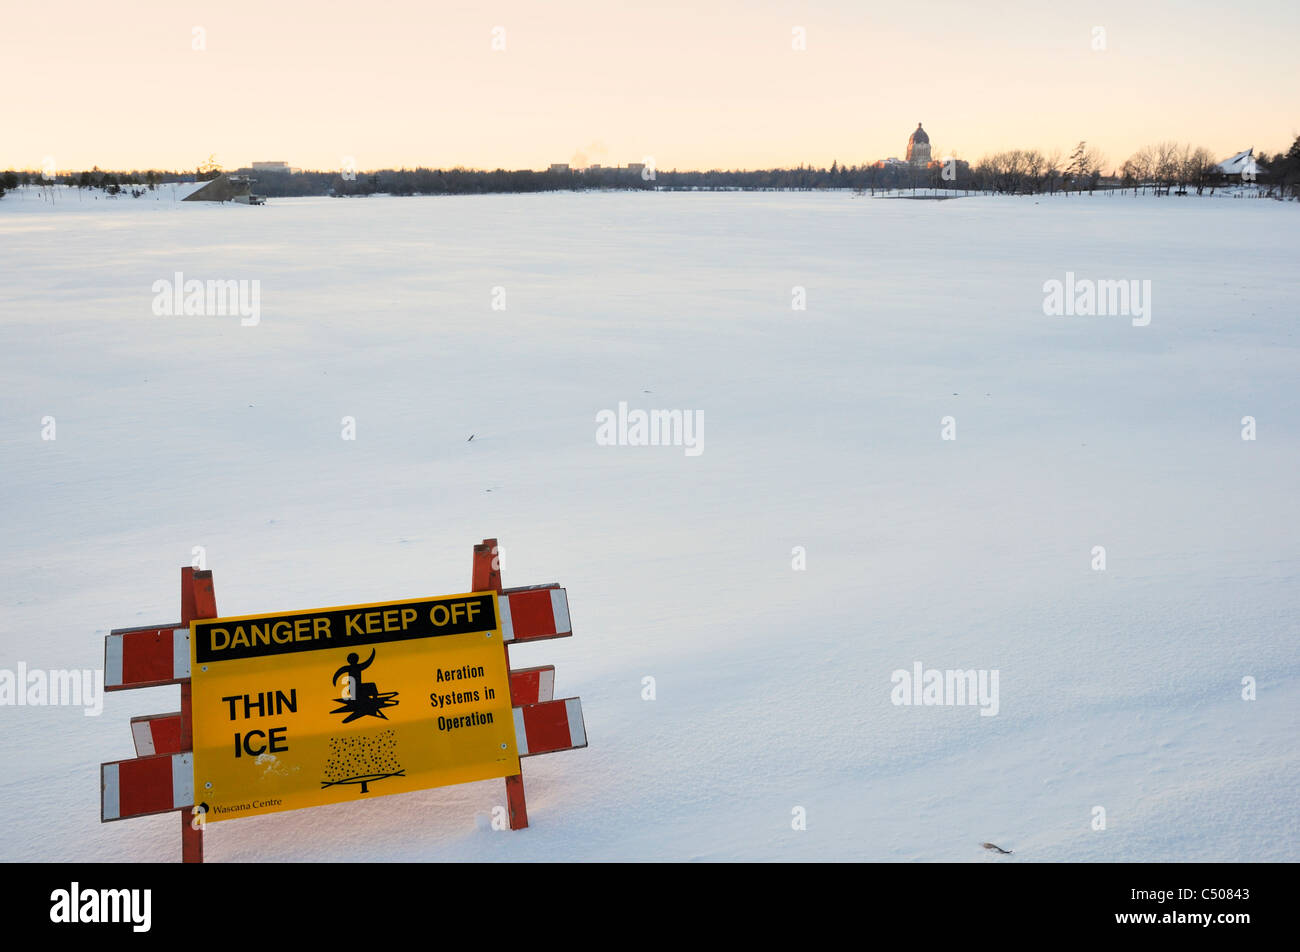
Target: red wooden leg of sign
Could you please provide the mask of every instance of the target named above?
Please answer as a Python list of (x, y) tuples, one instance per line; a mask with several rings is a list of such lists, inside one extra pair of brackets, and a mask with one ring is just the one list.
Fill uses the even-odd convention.
[[(191, 807), (179, 811), (182, 827), (182, 863), (203, 863), (203, 833), (202, 828), (195, 829), (195, 816)], [(188, 681), (181, 684), (182, 742), (182, 751), (192, 751), (192, 724), (191, 685)]]
[(509, 813), (510, 829), (515, 830), (527, 828), (528, 822), (526, 803), (522, 774), (505, 777)]
[(500, 593), (502, 589), (500, 569), (497, 559), (497, 539), (486, 539), (482, 544), (474, 546), (473, 591), (495, 591)]
[[(188, 625), (191, 620), (217, 617), (214, 589), (211, 571), (197, 570), (188, 566), (182, 568), (181, 617), (182, 625)], [(201, 828), (195, 829), (193, 824), (194, 816), (190, 807), (180, 811), (182, 826), (182, 862), (187, 863), (203, 863), (203, 832)], [(181, 751), (193, 751), (192, 723), (191, 684), (188, 679), (181, 682)]]
[[(496, 539), (485, 539), (482, 544), (474, 546), (473, 557), (472, 591), (490, 591), (502, 592), (502, 586), (498, 555), (498, 544)], [(528, 823), (525, 795), (522, 774), (505, 777), (510, 828), (514, 830), (526, 828)], [(507, 666), (509, 671), (509, 652), (507, 644), (502, 646), (506, 654)]]

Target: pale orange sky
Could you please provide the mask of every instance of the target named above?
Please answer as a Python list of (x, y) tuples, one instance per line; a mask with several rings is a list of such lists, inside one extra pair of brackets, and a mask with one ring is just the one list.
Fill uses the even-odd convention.
[[(227, 168), (278, 158), (303, 168), (338, 168), (347, 155), (362, 169), (408, 165), (531, 168), (574, 160), (623, 165), (652, 155), (658, 168), (742, 168), (862, 162), (903, 154), (908, 134), (923, 120), (937, 152), (974, 160), (989, 151), (1019, 147), (1068, 150), (1081, 138), (1103, 150), (1112, 168), (1141, 146), (1166, 138), (1205, 146), (1221, 157), (1251, 146), (1268, 153), (1285, 150), (1300, 131), (1300, 6), (1294, 0), (1050, 3), (1039, 0), (892, 2), (517, 2), (199, 2), (142, 0), (128, 8), (73, 0), (52, 6), (9, 4), (0, 36), (0, 74), (5, 92), (0, 168), (38, 168), (49, 155), (57, 168), (193, 168), (211, 153)], [(792, 50), (792, 28), (806, 30), (807, 50)], [(505, 51), (492, 51), (492, 29), (505, 29)], [(1105, 51), (1092, 50), (1096, 26), (1105, 29)], [(194, 27), (202, 27), (206, 49), (194, 50)]]

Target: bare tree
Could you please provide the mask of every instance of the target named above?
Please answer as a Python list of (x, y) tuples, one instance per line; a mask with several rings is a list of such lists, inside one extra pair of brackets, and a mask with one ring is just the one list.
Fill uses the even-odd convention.
[(1154, 145), (1155, 160), (1154, 173), (1157, 180), (1164, 188), (1166, 195), (1179, 174), (1179, 147), (1177, 143), (1172, 141), (1164, 141)]
[(1212, 154), (1204, 147), (1188, 148), (1184, 157), (1184, 165), (1183, 176), (1185, 183), (1194, 186), (1198, 195), (1202, 194), (1205, 187), (1210, 184), (1212, 172), (1216, 163)]
[(1026, 150), (1024, 156), (1025, 172), (1031, 191), (1036, 193), (1042, 190), (1042, 180), (1046, 164), (1046, 160), (1042, 154), (1036, 150)]
[(1086, 179), (1090, 193), (1094, 190), (1103, 174), (1108, 161), (1106, 156), (1097, 147), (1089, 147), (1085, 150), (1081, 168)]
[(1151, 146), (1144, 146), (1129, 159), (1135, 179), (1141, 183), (1143, 194), (1153, 178), (1157, 162), (1155, 151)]
[(1061, 176), (1061, 153), (1059, 149), (1054, 149), (1045, 159), (1045, 175), (1050, 194), (1056, 191), (1056, 182)]

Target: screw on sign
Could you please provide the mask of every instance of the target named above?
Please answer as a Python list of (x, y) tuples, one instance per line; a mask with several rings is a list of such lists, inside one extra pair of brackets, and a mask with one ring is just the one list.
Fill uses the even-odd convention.
[(511, 670), (509, 645), (572, 635), (566, 592), (558, 584), (502, 589), (495, 539), (475, 545), (471, 593), (228, 618), (217, 617), (211, 572), (182, 568), (182, 617), (179, 623), (114, 630), (106, 637), (106, 691), (177, 683), (181, 692), (181, 711), (131, 719), (136, 758), (101, 764), (102, 821), (175, 811), (182, 814), (182, 859), (202, 863), (204, 829), (224, 820), (498, 777), (505, 778), (511, 829), (528, 826), (520, 758), (587, 746), (579, 698), (554, 698), (555, 670), (551, 665)]

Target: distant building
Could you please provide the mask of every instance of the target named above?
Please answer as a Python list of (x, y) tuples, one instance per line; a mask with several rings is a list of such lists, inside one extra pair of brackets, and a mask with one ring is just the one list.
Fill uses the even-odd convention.
[(911, 165), (924, 167), (929, 165), (931, 161), (931, 146), (928, 134), (922, 129), (922, 125), (919, 121), (917, 127), (908, 140), (906, 154), (906, 161)]
[(1258, 174), (1259, 170), (1252, 147), (1229, 158), (1217, 164), (1215, 168), (1221, 173), (1227, 176), (1239, 177), (1246, 181), (1253, 181)]
[(619, 175), (634, 175), (641, 176), (646, 167), (646, 163), (630, 163), (626, 166), (612, 165), (604, 165), (600, 163), (593, 163), (576, 167), (569, 163), (555, 163), (550, 165), (547, 171), (551, 173), (568, 173), (580, 175), (584, 174)]
[(251, 166), (252, 170), (258, 172), (270, 172), (289, 173), (293, 171), (287, 162), (281, 161), (254, 161)]
[(246, 176), (237, 174), (221, 173), (188, 194), (182, 201), (233, 202), (247, 204), (265, 204), (264, 197), (250, 193), (253, 180)]
[(924, 168), (933, 168), (940, 164), (932, 159), (930, 138), (923, 128), (920, 122), (907, 141), (905, 159), (899, 159), (894, 157), (878, 160), (871, 165), (878, 169), (901, 167)]

